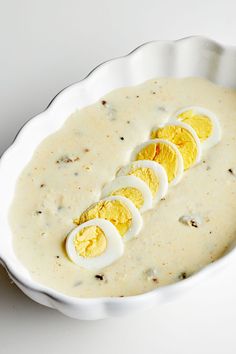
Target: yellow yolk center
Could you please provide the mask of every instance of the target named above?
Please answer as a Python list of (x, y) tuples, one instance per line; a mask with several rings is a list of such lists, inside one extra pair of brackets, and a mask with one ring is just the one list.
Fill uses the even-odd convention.
[(186, 170), (192, 166), (196, 159), (198, 151), (197, 143), (191, 133), (186, 129), (180, 126), (174, 125), (168, 125), (164, 127), (152, 132), (151, 136), (152, 138), (156, 138), (165, 139), (170, 141), (176, 145), (180, 151), (182, 155), (184, 163), (184, 169)]
[(194, 110), (189, 110), (182, 113), (178, 116), (178, 120), (180, 120), (185, 123), (190, 125), (196, 132), (200, 140), (200, 141), (204, 141), (209, 138), (212, 134), (213, 130), (213, 125), (211, 121), (207, 116), (200, 114), (196, 114), (192, 111)]
[(138, 209), (139, 209), (143, 206), (144, 202), (143, 196), (141, 192), (136, 188), (132, 187), (125, 187), (127, 188), (122, 188), (113, 192), (112, 191), (112, 195), (118, 195), (123, 196), (131, 200)]
[(79, 225), (89, 220), (96, 218), (102, 218), (107, 220), (113, 223), (113, 224), (118, 230), (122, 237), (127, 232), (131, 224), (132, 220), (132, 215), (129, 209), (121, 202), (117, 200), (113, 200), (111, 201), (101, 201), (93, 205), (88, 209), (83, 212), (79, 218), (74, 220), (74, 224), (75, 223)]
[(158, 190), (159, 186), (159, 181), (156, 175), (152, 169), (150, 168), (143, 167), (141, 168), (134, 169), (129, 172), (129, 175), (133, 175), (139, 178), (145, 182), (148, 186), (152, 194), (152, 196), (155, 196)]
[(170, 182), (175, 178), (177, 174), (178, 164), (178, 160), (177, 155), (173, 148), (167, 144), (163, 143), (153, 143), (146, 146), (142, 149), (140, 151), (136, 156), (136, 160), (150, 160), (155, 161), (161, 164), (165, 169), (168, 177), (168, 181)]
[(74, 245), (77, 253), (81, 256), (86, 258), (90, 258), (100, 256), (105, 250), (107, 246), (107, 240), (105, 236), (103, 231), (97, 226), (88, 226), (83, 229), (79, 232), (77, 234), (74, 239)]

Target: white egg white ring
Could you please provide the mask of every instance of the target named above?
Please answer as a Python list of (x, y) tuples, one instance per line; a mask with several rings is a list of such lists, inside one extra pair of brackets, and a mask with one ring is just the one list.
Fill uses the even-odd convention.
[[(161, 143), (165, 144), (169, 146), (175, 151), (177, 158), (178, 163), (177, 168), (177, 172), (175, 178), (168, 184), (172, 186), (177, 184), (181, 179), (183, 175), (184, 169), (184, 165), (182, 156), (179, 150), (176, 145), (169, 141), (164, 139), (151, 139), (137, 146), (133, 153), (131, 157), (132, 160), (135, 161), (136, 157), (139, 152), (145, 147), (154, 143), (154, 144)], [(144, 161), (142, 160), (136, 160), (137, 161)], [(153, 160), (149, 160), (147, 161), (151, 161)]]
[(114, 192), (122, 188), (127, 188), (132, 187), (137, 189), (141, 192), (143, 199), (144, 202), (141, 208), (139, 209), (141, 213), (144, 212), (149, 209), (152, 208), (152, 195), (150, 190), (146, 183), (144, 182), (140, 179), (134, 176), (121, 176), (116, 178), (105, 186), (102, 191), (102, 197), (105, 197), (111, 195), (113, 191)]
[(149, 160), (137, 160), (124, 167), (123, 167), (118, 171), (117, 176), (121, 176), (126, 175), (130, 172), (139, 168), (147, 168), (152, 170), (155, 174), (157, 178), (159, 183), (158, 190), (155, 196), (153, 196), (153, 203), (157, 203), (167, 194), (168, 188), (168, 179), (167, 174), (163, 166), (157, 162)]
[(191, 134), (195, 141), (197, 146), (197, 155), (195, 160), (192, 166), (193, 166), (200, 162), (201, 161), (202, 153), (202, 149), (200, 140), (197, 135), (194, 129), (189, 125), (178, 121), (173, 121), (175, 122), (170, 122), (164, 125), (159, 126), (156, 130), (158, 130), (158, 128), (163, 128), (169, 126), (177, 126), (181, 127), (185, 129)]
[[(67, 237), (66, 242), (66, 251), (68, 256), (72, 262), (84, 268), (91, 270), (96, 270), (101, 269), (111, 264), (123, 255), (124, 249), (124, 245), (121, 238), (119, 233), (115, 226), (109, 221), (104, 219), (96, 218), (84, 223), (73, 229)], [(77, 234), (84, 228), (91, 226), (96, 226), (100, 228), (103, 232), (106, 238), (107, 242), (107, 246), (104, 252), (100, 255), (92, 258), (88, 258), (80, 256), (76, 251), (74, 243), (74, 240)]]
[(201, 114), (207, 117), (211, 120), (213, 127), (213, 131), (211, 135), (205, 141), (201, 142), (202, 149), (206, 150), (212, 147), (218, 143), (221, 139), (222, 133), (221, 134), (221, 129), (219, 121), (217, 117), (214, 113), (210, 111), (205, 108), (198, 106), (187, 106), (175, 112), (173, 116), (169, 119), (169, 122), (177, 121), (181, 121), (181, 119), (178, 119), (178, 116), (183, 113), (190, 110), (197, 114)]

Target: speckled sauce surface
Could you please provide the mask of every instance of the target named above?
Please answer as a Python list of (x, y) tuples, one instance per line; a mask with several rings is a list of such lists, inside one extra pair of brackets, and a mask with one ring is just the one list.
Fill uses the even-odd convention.
[[(222, 256), (236, 238), (236, 91), (219, 87), (201, 78), (188, 78), (184, 79), (154, 79), (136, 87), (124, 88), (112, 92), (93, 105), (73, 114), (59, 131), (45, 139), (36, 150), (30, 163), (26, 166), (19, 179), (9, 217), (13, 233), (15, 252), (35, 280), (68, 295), (86, 297), (135, 295), (181, 280)], [(98, 200), (103, 186), (114, 178), (118, 169), (129, 163), (133, 149), (139, 144), (149, 139), (152, 128), (166, 121), (176, 110), (188, 105), (199, 105), (211, 110), (218, 116), (222, 130), (222, 139), (219, 144), (204, 153), (201, 162), (186, 172), (179, 184), (170, 188), (166, 197), (154, 208), (143, 214), (144, 225), (139, 237), (126, 243), (124, 255), (116, 262), (99, 273), (83, 269), (72, 263), (67, 257), (64, 250), (64, 242), (67, 234), (74, 227), (73, 218), (78, 217), (85, 209)], [(196, 215), (201, 222), (198, 227), (186, 225), (178, 220), (185, 215)]]

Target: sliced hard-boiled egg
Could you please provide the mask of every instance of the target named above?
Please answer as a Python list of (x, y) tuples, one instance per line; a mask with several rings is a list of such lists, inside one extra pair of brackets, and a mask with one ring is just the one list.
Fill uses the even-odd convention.
[(201, 142), (203, 149), (208, 149), (215, 145), (220, 141), (221, 137), (221, 130), (219, 121), (216, 115), (212, 112), (202, 107), (196, 106), (189, 106), (177, 111), (171, 119), (170, 121), (177, 120), (189, 125), (193, 128)]
[(71, 261), (84, 268), (91, 270), (97, 270), (105, 267), (111, 264), (123, 255), (124, 249), (124, 245), (117, 229), (111, 222), (103, 219), (96, 218), (82, 224), (71, 231), (66, 240), (66, 252)]
[(125, 197), (129, 199), (134, 203), (135, 207), (139, 209), (141, 213), (145, 211), (152, 207), (152, 195), (150, 190), (145, 182), (134, 176), (121, 176), (116, 178), (104, 187), (102, 191), (102, 197), (106, 197), (112, 195), (116, 195)]
[(200, 141), (194, 129), (190, 126), (184, 123), (178, 122), (171, 122), (152, 131), (151, 138), (156, 138), (165, 139), (171, 142), (177, 146), (183, 158), (184, 164), (185, 171), (195, 164), (199, 162), (201, 158), (201, 154), (202, 150)]
[(167, 140), (163, 139), (153, 139), (146, 142), (138, 146), (134, 151), (132, 158), (132, 160), (149, 160), (157, 162), (163, 166), (167, 174), (168, 182), (174, 185), (178, 183), (182, 177), (183, 173), (183, 159), (181, 154), (175, 144), (174, 144)]
[(166, 195), (168, 188), (168, 179), (167, 174), (164, 168), (158, 163), (154, 161), (146, 160), (138, 160), (140, 161), (135, 161), (124, 167), (119, 170), (117, 174), (119, 176), (127, 175), (131, 176), (135, 176), (137, 177), (146, 183), (152, 193), (153, 203), (156, 203), (162, 198)]
[(79, 218), (75, 219), (73, 222), (79, 225), (89, 220), (97, 218), (102, 218), (107, 220), (111, 222), (117, 229), (124, 240), (126, 241), (138, 235), (139, 231), (141, 230), (142, 224), (142, 219), (139, 211), (129, 199), (125, 197), (119, 196), (111, 196), (106, 198), (105, 198), (92, 205), (81, 214)]

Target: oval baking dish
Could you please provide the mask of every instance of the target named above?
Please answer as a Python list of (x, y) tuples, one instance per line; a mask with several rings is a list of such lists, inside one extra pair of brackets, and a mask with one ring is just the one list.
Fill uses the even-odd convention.
[(0, 246), (0, 261), (10, 276), (16, 284), (24, 293), (37, 302), (56, 309), (73, 318), (90, 320), (123, 315), (152, 306), (153, 304), (162, 303), (183, 293), (185, 289), (208, 277), (217, 270), (226, 265), (230, 257), (234, 257), (236, 251), (233, 247), (225, 256), (206, 267), (186, 280), (139, 295), (127, 297), (91, 298), (77, 298), (68, 296), (38, 283), (30, 277), (29, 272), (18, 260), (13, 250), (11, 229), (8, 220), (8, 213), (14, 194), (15, 187), (18, 177), (25, 166), (30, 160), (34, 151), (41, 141), (60, 128), (66, 119), (75, 111), (93, 103), (112, 90), (123, 87), (135, 85), (156, 77), (202, 77), (226, 87), (236, 88), (236, 47), (224, 47), (208, 39), (200, 37), (190, 37), (176, 41), (156, 41), (142, 45), (126, 56), (109, 61), (97, 67), (83, 80), (64, 89), (54, 98), (45, 111), (28, 121), (20, 131), (12, 145), (3, 155), (0, 162), (0, 221), (1, 225)]

